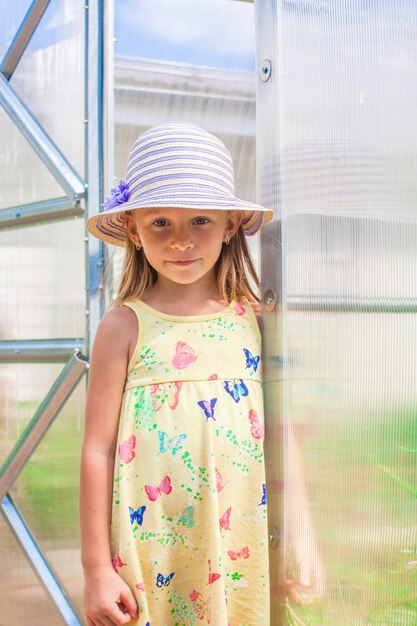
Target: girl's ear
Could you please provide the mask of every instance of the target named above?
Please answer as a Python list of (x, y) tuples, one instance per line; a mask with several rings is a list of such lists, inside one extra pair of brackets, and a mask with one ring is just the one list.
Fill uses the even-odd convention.
[(242, 211), (237, 211), (233, 210), (229, 212), (227, 225), (225, 233), (230, 239), (236, 233), (242, 221), (243, 215)]
[(136, 225), (131, 212), (127, 210), (124, 214), (124, 217), (127, 235), (134, 245), (140, 244), (139, 236), (137, 230)]

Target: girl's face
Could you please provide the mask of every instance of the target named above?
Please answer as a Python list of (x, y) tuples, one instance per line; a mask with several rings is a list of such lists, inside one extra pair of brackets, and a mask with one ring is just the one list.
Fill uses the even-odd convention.
[(203, 210), (176, 208), (153, 208), (136, 210), (126, 216), (127, 222), (127, 231), (130, 238), (136, 245), (141, 245), (148, 261), (160, 276), (179, 284), (191, 284), (205, 277), (214, 277), (214, 266), (219, 257), (225, 236), (233, 237), (242, 219), (242, 215), (240, 211)]

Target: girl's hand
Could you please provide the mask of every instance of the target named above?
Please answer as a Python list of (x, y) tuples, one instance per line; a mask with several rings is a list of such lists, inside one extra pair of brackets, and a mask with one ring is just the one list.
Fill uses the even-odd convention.
[(129, 623), (131, 619), (137, 619), (138, 615), (138, 609), (136, 601), (130, 588), (120, 576), (110, 567), (97, 568), (85, 574), (84, 599), (84, 609), (87, 626), (121, 626)]
[(295, 603), (304, 605), (318, 602), (322, 600), (325, 594), (325, 572), (319, 555), (315, 548), (314, 544), (308, 546), (302, 541), (294, 545), (293, 548), (296, 565), (286, 579), (286, 588), (288, 597)]

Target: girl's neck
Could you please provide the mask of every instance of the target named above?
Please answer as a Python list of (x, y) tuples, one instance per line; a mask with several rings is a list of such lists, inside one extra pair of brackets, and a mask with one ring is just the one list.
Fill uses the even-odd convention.
[(220, 300), (218, 293), (216, 284), (198, 285), (194, 284), (178, 284), (158, 278), (157, 282), (145, 293), (142, 299), (145, 303), (163, 313), (171, 315), (202, 315), (215, 313), (220, 311), (226, 307), (228, 303), (224, 301)]

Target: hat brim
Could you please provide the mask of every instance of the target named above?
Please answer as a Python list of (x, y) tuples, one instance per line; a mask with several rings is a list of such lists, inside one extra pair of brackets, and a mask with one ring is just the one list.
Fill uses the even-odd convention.
[(110, 244), (125, 247), (127, 242), (127, 233), (123, 213), (129, 210), (165, 207), (194, 209), (199, 210), (239, 210), (243, 212), (242, 226), (246, 235), (253, 235), (267, 222), (273, 217), (273, 211), (260, 205), (231, 196), (202, 194), (200, 190), (180, 190), (176, 187), (175, 194), (167, 192), (161, 195), (161, 188), (154, 193), (150, 192), (143, 194), (141, 198), (128, 201), (113, 208), (94, 215), (88, 218), (86, 225), (89, 232), (96, 237)]

